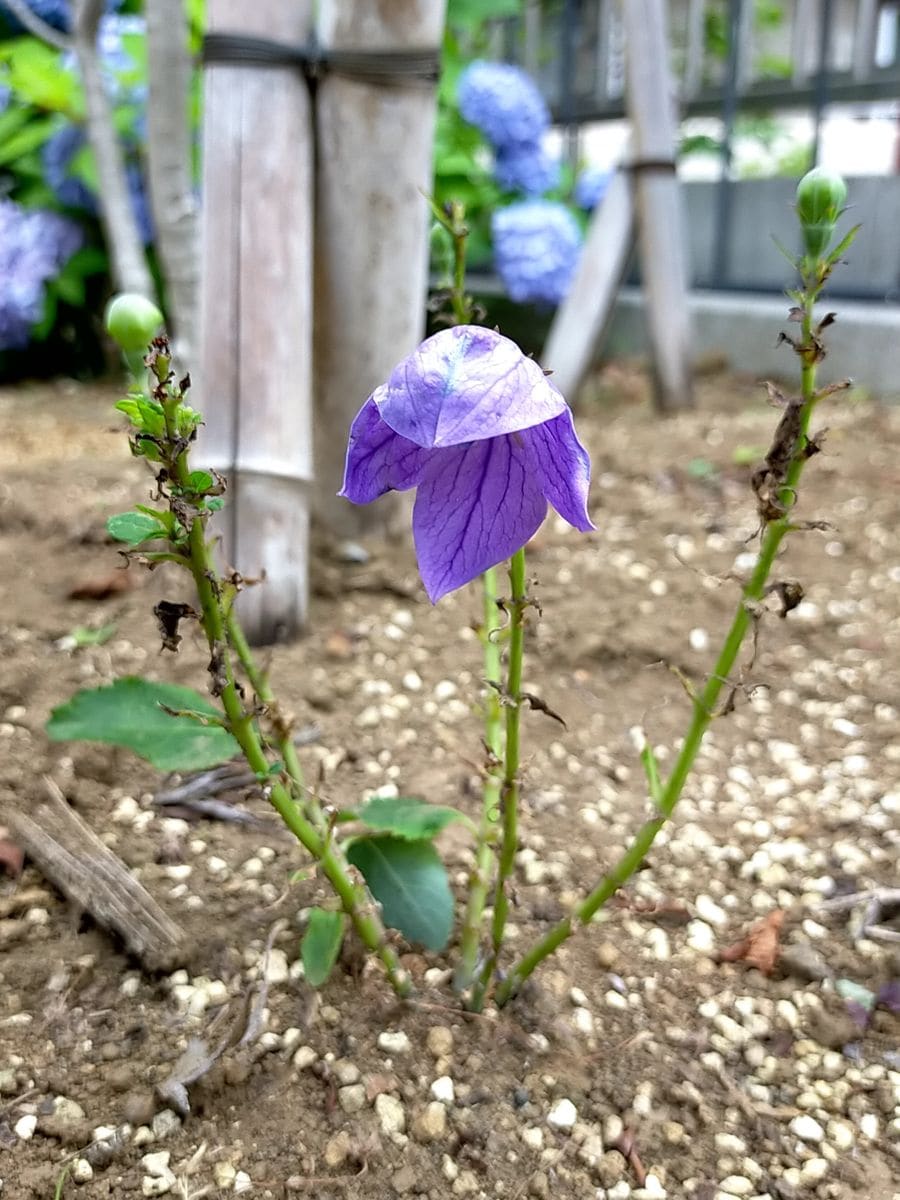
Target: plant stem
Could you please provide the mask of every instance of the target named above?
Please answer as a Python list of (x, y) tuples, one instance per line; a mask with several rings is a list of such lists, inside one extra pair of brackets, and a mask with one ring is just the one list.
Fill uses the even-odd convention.
[(513, 872), (518, 841), (518, 807), (519, 791), (521, 690), (524, 654), (524, 635), (525, 613), (528, 605), (525, 552), (521, 547), (510, 559), (509, 573), (511, 593), (508, 609), (509, 621), (509, 649), (506, 691), (504, 702), (506, 711), (504, 767), (500, 793), (502, 836), (497, 870), (492, 923), (492, 949), (478, 976), (471, 999), (471, 1006), (476, 1012), (481, 1010), (501, 953), (509, 908), (508, 885)]
[[(268, 775), (270, 764), (252, 714), (245, 710), (235, 676), (224, 609), (221, 581), (209, 550), (203, 517), (198, 515), (191, 520), (189, 534), (190, 567), (201, 608), (201, 621), (210, 650), (215, 692), (219, 692), (228, 728), (238, 743), (251, 770), (262, 779)], [(357, 934), (368, 950), (380, 959), (395, 993), (401, 997), (408, 996), (412, 983), (386, 939), (384, 927), (365, 887), (354, 882), (349, 864), (332, 841), (312, 824), (282, 781), (276, 778), (266, 785), (268, 799), (288, 828), (311, 855), (336, 892)], [(184, 489), (189, 491), (189, 470), (186, 448), (176, 452), (168, 463), (171, 478)], [(179, 447), (174, 415), (182, 397), (176, 391), (163, 405), (169, 446)], [(265, 680), (263, 675), (255, 669), (254, 687)], [(264, 683), (262, 699), (271, 698), (268, 685)], [(291, 752), (295, 749), (288, 733)], [(233, 640), (236, 621), (230, 631)]]
[(800, 429), (778, 499), (785, 514), (767, 523), (755, 567), (742, 595), (715, 666), (702, 691), (693, 697), (691, 720), (682, 745), (656, 806), (658, 814), (643, 823), (630, 846), (590, 893), (575, 905), (574, 909), (519, 959), (498, 987), (494, 998), (500, 1007), (513, 997), (533, 971), (578, 928), (588, 924), (600, 908), (626, 883), (643, 862), (661, 828), (671, 816), (679, 800), (705, 734), (716, 713), (716, 706), (723, 687), (728, 685), (743, 642), (754, 618), (753, 614), (765, 595), (765, 588), (782, 541), (792, 526), (788, 509), (796, 502), (796, 489), (806, 462), (809, 422), (816, 400), (816, 356), (813, 341), (813, 305), (816, 289), (806, 277), (799, 352), (802, 363), (802, 405)]
[(324, 829), (325, 823), (318, 805), (305, 786), (303, 770), (293, 739), (293, 721), (283, 719), (266, 673), (258, 665), (234, 611), (233, 603), (228, 606), (225, 615), (225, 628), (228, 641), (238, 658), (251, 685), (260, 701), (271, 708), (276, 737), (275, 743), (295, 790), (297, 798), (309, 811), (317, 825)]
[(484, 648), (484, 669), (487, 688), (485, 699), (485, 747), (487, 758), (483, 788), (482, 814), (476, 843), (475, 862), (469, 881), (467, 903), (460, 944), (460, 959), (454, 977), (454, 990), (462, 991), (469, 987), (475, 975), (480, 943), (481, 927), (494, 861), (494, 847), (500, 804), (501, 780), (499, 768), (503, 758), (504, 738), (499, 689), (501, 678), (501, 655), (498, 637), (500, 630), (496, 568), (489, 568), (483, 575), (483, 622), (481, 634)]

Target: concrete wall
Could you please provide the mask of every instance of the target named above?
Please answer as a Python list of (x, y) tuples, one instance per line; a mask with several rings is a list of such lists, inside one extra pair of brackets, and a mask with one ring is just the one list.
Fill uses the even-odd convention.
[[(742, 180), (733, 185), (733, 205), (727, 281), (759, 292), (710, 291), (716, 234), (716, 184), (703, 182), (685, 184), (686, 236), (693, 289), (691, 303), (696, 357), (719, 354), (736, 370), (753, 372), (761, 377), (793, 375), (795, 366), (789, 348), (775, 346), (779, 330), (796, 331), (785, 321), (788, 303), (783, 289), (796, 283), (791, 269), (772, 240), (773, 233), (789, 251), (800, 252), (799, 232), (792, 206), (796, 183), (790, 180)], [(819, 373), (823, 382), (848, 376), (861, 386), (883, 397), (900, 398), (900, 176), (848, 180), (851, 207), (839, 228), (860, 222), (863, 226), (847, 256), (847, 264), (836, 268), (830, 292), (823, 297), (821, 312), (836, 310), (839, 319), (828, 332), (829, 355)], [(604, 357), (646, 351), (646, 334), (639, 287), (623, 288), (603, 348)], [(840, 298), (842, 293), (874, 292), (877, 299), (864, 302)]]

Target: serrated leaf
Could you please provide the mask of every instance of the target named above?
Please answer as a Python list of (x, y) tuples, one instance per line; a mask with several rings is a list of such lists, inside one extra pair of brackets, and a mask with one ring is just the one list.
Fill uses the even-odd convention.
[(173, 709), (190, 709), (218, 717), (220, 713), (206, 698), (189, 688), (171, 684), (153, 682), (137, 677), (125, 677), (107, 686), (78, 692), (66, 703), (53, 710), (46, 726), (47, 735), (54, 741), (75, 740), (102, 742), (128, 748), (163, 771), (203, 769), (228, 760), (239, 751), (232, 736), (218, 725), (202, 726), (193, 720), (175, 718), (167, 714), (160, 705)]
[(464, 814), (452, 808), (433, 805), (414, 797), (385, 798), (377, 797), (366, 802), (357, 813), (357, 818), (371, 829), (393, 834), (407, 840), (433, 839), (448, 825), (455, 821), (470, 822)]
[(308, 926), (301, 942), (301, 957), (307, 982), (313, 987), (320, 987), (327, 981), (335, 964), (343, 941), (345, 925), (345, 914), (338, 911), (329, 911), (316, 907), (310, 911)]
[(165, 531), (160, 520), (144, 512), (132, 511), (115, 515), (109, 518), (106, 523), (107, 530), (114, 539), (135, 546), (139, 545), (148, 540), (157, 539), (165, 535)]
[(388, 834), (375, 837), (355, 839), (347, 845), (347, 859), (361, 871), (372, 894), (382, 907), (383, 919), (388, 926), (399, 930), (409, 940), (436, 951), (442, 950), (449, 940), (453, 921), (453, 900), (444, 866), (433, 845), (427, 840), (410, 841)]

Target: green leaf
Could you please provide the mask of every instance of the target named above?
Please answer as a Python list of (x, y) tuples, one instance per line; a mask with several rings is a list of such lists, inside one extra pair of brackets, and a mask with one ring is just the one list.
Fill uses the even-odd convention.
[(195, 492), (203, 492), (215, 485), (215, 481), (212, 475), (208, 471), (200, 470), (195, 470), (190, 473), (187, 481), (189, 489)]
[(132, 511), (111, 516), (106, 523), (107, 532), (116, 540), (135, 546), (139, 545), (145, 541), (162, 537), (165, 533), (162, 523), (159, 519), (144, 512)]
[(346, 850), (348, 860), (361, 871), (372, 894), (381, 904), (385, 923), (403, 933), (407, 939), (436, 951), (443, 949), (449, 940), (453, 921), (453, 900), (445, 868), (432, 844), (426, 840), (408, 841), (388, 834), (376, 837), (356, 839), (349, 843)]
[(225, 501), (223, 497), (211, 497), (206, 500), (206, 507), (208, 511), (213, 512), (219, 511), (225, 506)]
[(95, 629), (84, 627), (75, 627), (68, 636), (74, 644), (74, 648), (80, 648), (104, 644), (115, 634), (117, 627), (114, 622)]
[(161, 703), (172, 709), (191, 709), (217, 717), (221, 714), (207, 699), (191, 689), (171, 684), (152, 682), (136, 677), (125, 677), (108, 686), (78, 692), (65, 704), (53, 710), (46, 726), (47, 734), (53, 741), (79, 740), (100, 742), (127, 747), (163, 771), (203, 769), (228, 760), (238, 752), (238, 746), (230, 734), (217, 725), (201, 726), (195, 721), (171, 717), (160, 707)]
[(316, 907), (310, 911), (308, 927), (301, 941), (301, 957), (307, 982), (314, 987), (320, 987), (327, 981), (334, 966), (343, 940), (345, 925), (345, 915), (341, 912), (329, 911)]
[(414, 797), (380, 798), (376, 797), (366, 802), (357, 814), (358, 819), (372, 829), (392, 834), (405, 840), (433, 839), (448, 825), (456, 820), (471, 824), (464, 814), (452, 808), (436, 806)]

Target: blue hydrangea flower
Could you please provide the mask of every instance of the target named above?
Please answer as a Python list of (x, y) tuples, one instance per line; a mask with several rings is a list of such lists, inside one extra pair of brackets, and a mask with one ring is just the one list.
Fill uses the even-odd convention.
[(560, 173), (559, 162), (549, 156), (540, 143), (532, 144), (510, 144), (497, 151), (494, 172), (498, 185), (509, 191), (521, 191), (528, 195), (539, 195), (556, 187), (559, 183)]
[(460, 76), (457, 97), (460, 111), (465, 120), (479, 129), (495, 148), (500, 149), (513, 145), (536, 145), (549, 127), (550, 117), (545, 101), (529, 76), (518, 67), (478, 60), (470, 64)]
[(546, 517), (548, 501), (564, 519), (583, 532), (594, 528), (586, 509), (591, 468), (588, 456), (575, 432), (570, 408), (540, 367), (507, 338), (482, 327), (465, 325), (443, 330), (424, 341), (367, 400), (351, 426), (342, 495), (356, 504), (368, 503), (387, 492), (417, 489), (413, 515), (413, 533), (419, 569), (427, 594), (433, 603), (512, 555), (529, 541)]
[[(37, 16), (57, 30), (66, 33), (70, 32), (72, 0), (27, 0), (28, 5)], [(16, 35), (27, 32), (16, 17), (4, 3), (0, 0), (0, 33), (8, 31)], [(122, 0), (107, 0), (106, 9), (115, 9), (121, 6)]]
[(612, 172), (598, 166), (588, 166), (581, 171), (576, 181), (573, 194), (574, 201), (581, 209), (590, 212), (599, 204), (608, 188), (613, 176)]
[(55, 131), (41, 147), (41, 159), (45, 181), (61, 204), (73, 208), (83, 209), (92, 213), (96, 212), (96, 202), (93, 192), (82, 179), (71, 173), (72, 160), (85, 144), (84, 132), (76, 125), (66, 124)]
[(31, 327), (42, 318), (44, 306), (44, 284), (58, 274), (60, 269), (82, 243), (82, 232), (76, 224), (60, 214), (42, 210), (27, 210), (7, 199), (0, 199), (0, 350), (23, 348), (28, 344)]
[[(87, 144), (83, 131), (76, 125), (65, 125), (55, 132), (42, 146), (41, 155), (45, 180), (61, 204), (96, 215), (98, 211), (97, 199), (89, 187), (71, 170), (73, 158)], [(140, 235), (145, 246), (153, 241), (153, 226), (141, 168), (136, 162), (129, 162), (126, 168), (130, 196)]]
[(495, 211), (492, 216), (492, 230), (495, 266), (510, 298), (518, 302), (529, 302), (547, 305), (558, 304), (567, 293), (578, 262), (582, 237), (579, 225), (572, 213), (562, 204), (545, 200), (527, 200)]
[[(34, 13), (50, 26), (62, 32), (68, 32), (70, 27), (70, 5), (69, 0), (27, 0), (28, 5)], [(27, 32), (12, 12), (0, 1), (0, 28), (8, 29), (12, 34), (19, 34)]]

